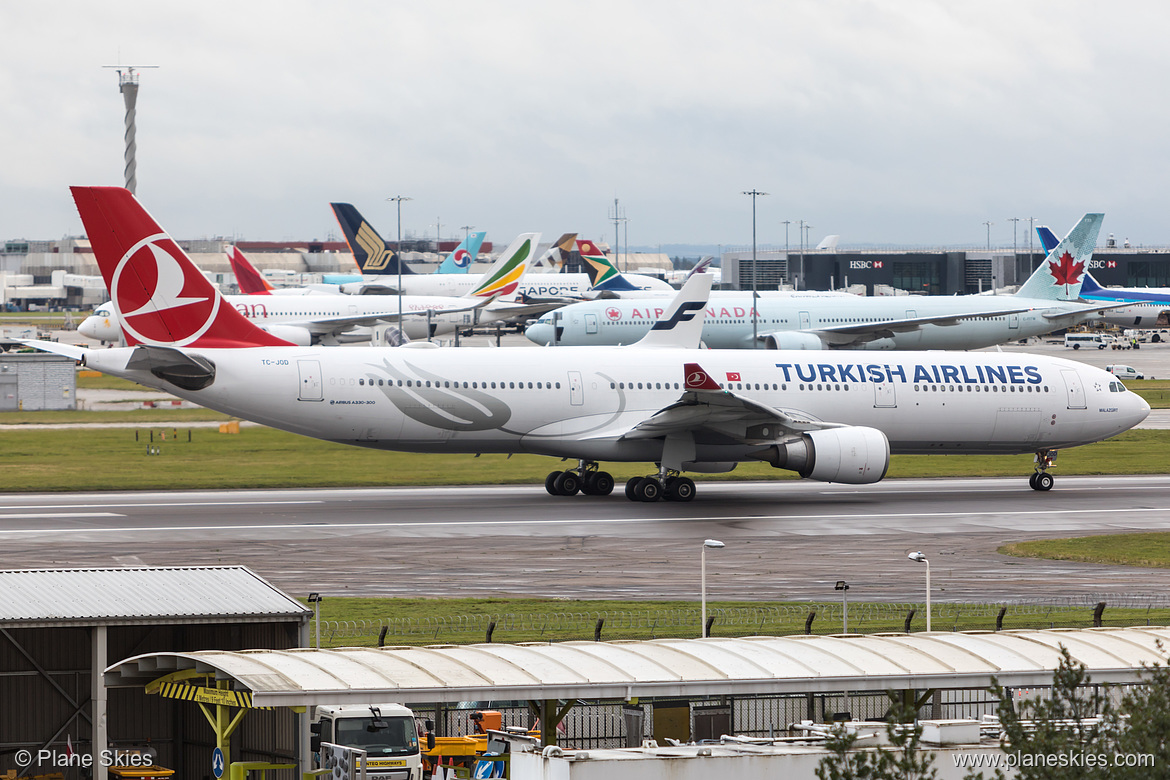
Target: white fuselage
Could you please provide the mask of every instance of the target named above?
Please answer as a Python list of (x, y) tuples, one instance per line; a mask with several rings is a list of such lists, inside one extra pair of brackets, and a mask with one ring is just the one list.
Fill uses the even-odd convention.
[[(613, 461), (659, 461), (663, 453), (662, 439), (622, 438), (634, 426), (681, 399), (684, 365), (697, 362), (728, 391), (800, 419), (876, 428), (886, 435), (893, 453), (1018, 453), (1083, 444), (1114, 436), (1145, 418), (1150, 407), (1104, 371), (1065, 359), (1024, 354), (976, 353), (904, 353), (858, 358), (838, 351), (792, 353), (630, 348), (501, 349), (271, 348), (185, 349), (214, 363), (215, 380), (202, 390), (179, 389), (145, 371), (125, 368), (134, 349), (89, 350), (84, 359), (88, 367), (166, 390), (201, 405), (270, 426), (321, 439), (381, 449), (457, 453), (529, 453)], [(703, 431), (695, 433), (695, 462), (747, 461), (762, 446)]]
[[(518, 294), (534, 298), (585, 298), (594, 294), (589, 277), (586, 273), (534, 273), (530, 271), (519, 281)], [(476, 274), (410, 274), (401, 276), (403, 292), (413, 295), (437, 295), (458, 296), (468, 293), (482, 279)], [(660, 291), (672, 294), (676, 291), (665, 281), (649, 276), (638, 274), (624, 274), (625, 279), (641, 291)], [(364, 283), (397, 287), (399, 276), (393, 274), (383, 275), (365, 275)]]
[[(1089, 319), (1088, 315), (1055, 321), (1045, 316), (1077, 308), (1084, 304), (1003, 296), (967, 296), (835, 297), (813, 296), (805, 298), (767, 297), (756, 300), (755, 329), (761, 346), (771, 346), (767, 334), (776, 334), (783, 348), (784, 334), (799, 333), (808, 337), (803, 348), (896, 349), (975, 349), (1042, 334)], [(556, 311), (559, 333), (554, 332), (554, 313), (546, 314), (528, 328), (527, 335), (535, 343), (574, 346), (631, 344), (642, 338), (666, 307), (667, 301), (651, 299), (623, 300), (575, 303)], [(703, 330), (703, 343), (712, 348), (744, 349), (753, 347), (753, 314), (750, 293), (737, 296), (712, 297), (707, 306)], [(953, 324), (925, 324), (905, 329), (894, 328), (874, 339), (857, 339), (848, 333), (830, 333), (827, 329), (954, 314), (958, 321)], [(990, 317), (963, 316), (1008, 309), (1029, 309), (1022, 312)]]
[[(368, 340), (371, 335), (371, 325), (355, 326), (331, 325), (330, 320), (359, 317), (398, 316), (400, 304), (404, 316), (402, 329), (409, 338), (426, 338), (428, 334), (428, 317), (421, 313), (433, 310), (430, 320), (434, 335), (448, 333), (456, 329), (508, 319), (508, 304), (493, 302), (477, 310), (468, 310), (442, 314), (444, 310), (469, 307), (475, 302), (471, 299), (440, 296), (404, 295), (350, 295), (321, 293), (301, 295), (227, 295), (223, 299), (250, 321), (262, 328), (285, 327), (302, 327), (318, 338), (327, 342)], [(107, 342), (121, 341), (122, 333), (111, 302), (100, 306), (78, 326), (78, 332), (87, 337)]]

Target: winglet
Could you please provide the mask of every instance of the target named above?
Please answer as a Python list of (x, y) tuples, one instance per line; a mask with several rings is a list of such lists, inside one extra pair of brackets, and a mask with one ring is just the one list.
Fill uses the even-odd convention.
[(637, 347), (658, 347), (697, 348), (701, 345), (702, 331), (713, 277), (706, 274), (698, 274), (688, 279), (661, 317), (643, 338), (630, 346)]
[(1064, 301), (1075, 300), (1079, 297), (1083, 280), (1093, 253), (1104, 215), (1100, 213), (1086, 213), (1077, 224), (1057, 245), (1018, 291), (1016, 297)]
[(254, 325), (227, 302), (172, 238), (154, 220), (127, 189), (118, 187), (71, 187), (71, 191), (128, 345), (188, 346), (222, 348), (265, 346), (293, 346), (288, 342), (275, 337)]
[(700, 365), (696, 363), (686, 363), (684, 366), (684, 389), (690, 391), (720, 391), (722, 389)]

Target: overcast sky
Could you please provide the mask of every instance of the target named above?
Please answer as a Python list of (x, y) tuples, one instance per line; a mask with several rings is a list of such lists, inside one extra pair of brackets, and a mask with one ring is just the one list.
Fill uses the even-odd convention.
[(112, 64), (160, 66), (141, 72), (137, 127), (139, 199), (176, 238), (228, 236), (251, 240), (324, 238), (340, 234), (327, 203), (352, 201), (389, 238), (397, 231), (391, 195), (411, 196), (402, 213), (404, 233), (433, 237), (438, 221), (446, 238), (470, 224), (502, 244), (521, 231), (541, 230), (547, 240), (568, 230), (612, 242), (614, 197), (628, 217), (628, 242), (638, 246), (687, 243), (751, 244), (751, 188), (769, 192), (757, 205), (759, 243), (784, 245), (784, 220), (811, 222), (810, 240), (838, 233), (843, 243), (983, 245), (990, 219), (992, 244), (1012, 246), (1012, 217), (1036, 217), (1063, 235), (1086, 210), (1106, 212), (1105, 231), (1141, 244), (1168, 244), (1170, 6), (1163, 2), (860, 0), (503, 2), (339, 2), (0, 1), (0, 150), (0, 238), (54, 239), (83, 230), (66, 188), (74, 184), (123, 185), (123, 106)]

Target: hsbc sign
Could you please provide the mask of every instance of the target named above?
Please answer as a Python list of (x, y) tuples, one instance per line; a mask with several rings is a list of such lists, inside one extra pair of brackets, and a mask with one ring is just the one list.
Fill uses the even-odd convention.
[(852, 270), (883, 269), (884, 265), (884, 261), (878, 260), (871, 261), (867, 260), (851, 260), (848, 267)]
[(1090, 260), (1088, 266), (1090, 270), (1105, 269), (1117, 268), (1117, 261), (1113, 260), (1104, 261), (1100, 260)]

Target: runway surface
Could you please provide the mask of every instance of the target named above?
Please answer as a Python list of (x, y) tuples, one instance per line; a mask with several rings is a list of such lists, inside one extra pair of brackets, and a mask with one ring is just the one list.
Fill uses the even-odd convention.
[(277, 491), (0, 495), (0, 568), (142, 565), (246, 565), (295, 596), (316, 590), (327, 596), (516, 596), (697, 599), (699, 548), (704, 538), (721, 539), (728, 547), (708, 555), (708, 595), (715, 599), (834, 599), (833, 582), (847, 579), (852, 600), (922, 600), (923, 570), (905, 555), (920, 548), (930, 558), (935, 599), (977, 601), (1168, 593), (1170, 571), (1011, 558), (994, 552), (999, 545), (1015, 540), (1170, 528), (1170, 477), (1057, 477), (1056, 489), (1046, 494), (1031, 491), (1024, 476), (1008, 479), (892, 480), (868, 487), (807, 482), (700, 483), (698, 499), (689, 504), (628, 502), (623, 496), (554, 498), (538, 486)]

